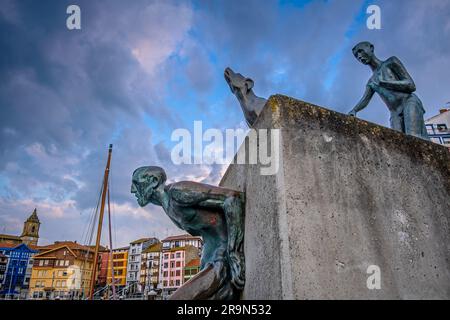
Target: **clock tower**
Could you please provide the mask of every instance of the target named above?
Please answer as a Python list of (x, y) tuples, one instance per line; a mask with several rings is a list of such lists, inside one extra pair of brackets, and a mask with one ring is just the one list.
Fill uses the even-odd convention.
[(23, 243), (27, 244), (28, 245), (37, 245), (39, 237), (39, 232), (40, 222), (38, 217), (37, 214), (36, 207), (30, 216), (24, 223), (23, 231), (20, 237)]

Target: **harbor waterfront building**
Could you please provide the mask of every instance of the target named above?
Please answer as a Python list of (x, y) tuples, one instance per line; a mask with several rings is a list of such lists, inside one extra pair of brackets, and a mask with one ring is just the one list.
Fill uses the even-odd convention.
[(162, 243), (158, 242), (159, 243), (154, 244), (143, 251), (141, 255), (141, 266), (140, 281), (141, 287), (144, 291), (144, 294), (148, 294), (152, 289), (157, 295), (160, 290), (158, 287), (160, 268), (160, 255), (162, 247)]
[(156, 238), (152, 237), (153, 238), (142, 238), (134, 241), (130, 243), (128, 255), (127, 273), (126, 282), (127, 290), (128, 294), (143, 294), (143, 289), (140, 284), (141, 255), (142, 252), (150, 246), (160, 241)]
[[(129, 247), (128, 247), (124, 247), (113, 249), (113, 260), (114, 278), (116, 289), (119, 291), (126, 287), (128, 257)], [(108, 285), (112, 285), (112, 267), (108, 267), (107, 280)]]
[(1, 279), (0, 280), (0, 298), (7, 299), (24, 299), (28, 298), (31, 273), (33, 262), (33, 255), (39, 252), (37, 250), (33, 249), (31, 245), (27, 245), (23, 243), (18, 244), (8, 243), (0, 243), (0, 253), (1, 261), (0, 268), (5, 270), (0, 270)]
[(438, 114), (432, 117), (425, 121), (425, 123), (428, 135), (430, 138), (430, 140), (438, 144), (444, 145), (450, 149), (450, 108), (442, 108)]
[(171, 236), (162, 240), (162, 245), (160, 257), (160, 277), (158, 288), (161, 292), (162, 298), (166, 299), (182, 285), (183, 285), (185, 276), (185, 266), (192, 260), (200, 258), (203, 244), (202, 237), (194, 236), (187, 234), (181, 234), (183, 235)]
[(31, 299), (82, 299), (88, 296), (90, 287), (90, 280), (92, 275), (93, 267), (94, 250), (90, 247), (79, 244), (75, 241), (58, 241), (51, 245), (39, 248), (40, 253), (35, 255), (30, 283), (30, 293), (29, 295)]
[(194, 258), (187, 263), (184, 268), (184, 283), (188, 281), (200, 271), (201, 261), (200, 263), (200, 258)]

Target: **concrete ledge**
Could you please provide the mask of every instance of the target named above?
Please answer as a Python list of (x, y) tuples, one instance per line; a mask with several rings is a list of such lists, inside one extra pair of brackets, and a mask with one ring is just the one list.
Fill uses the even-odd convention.
[[(219, 185), (246, 192), (246, 225), (245, 244), (247, 281), (243, 295), (245, 299), (450, 299), (450, 154), (446, 148), (402, 133), (285, 96), (275, 95), (269, 99), (254, 128), (281, 128), (280, 170), (273, 176), (260, 176), (260, 165), (230, 165)], [(366, 271), (370, 265), (378, 265), (381, 271), (381, 289), (368, 290), (366, 283), (369, 276)]]

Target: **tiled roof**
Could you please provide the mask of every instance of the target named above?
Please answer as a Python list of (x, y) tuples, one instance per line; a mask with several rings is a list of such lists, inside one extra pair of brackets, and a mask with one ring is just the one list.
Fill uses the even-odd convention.
[(6, 239), (17, 240), (21, 241), (21, 238), (19, 236), (11, 235), (4, 234), (0, 234), (0, 238)]
[(134, 241), (129, 244), (137, 244), (151, 240), (155, 239), (157, 240), (156, 238), (152, 237), (150, 238), (142, 238)]
[(57, 248), (66, 246), (73, 250), (85, 250), (94, 251), (94, 248), (82, 245), (74, 241), (57, 241), (53, 244), (39, 247), (40, 252), (55, 249)]
[(129, 246), (124, 246), (126, 247), (122, 247), (113, 249), (113, 251), (128, 251), (129, 250)]
[(154, 244), (150, 246), (146, 249), (143, 251), (141, 252), (144, 253), (157, 252), (161, 251), (162, 245), (162, 243), (157, 243), (155, 244)]
[(13, 248), (18, 246), (19, 244), (8, 243), (6, 242), (1, 242), (0, 244), (0, 248)]
[(190, 260), (185, 266), (185, 268), (189, 268), (200, 267), (200, 259), (198, 258), (197, 258)]
[(14, 244), (5, 242), (1, 242), (0, 244), (0, 248), (15, 248), (20, 246), (23, 245), (32, 250), (35, 250), (32, 246), (24, 244), (25, 243), (16, 243)]
[(183, 235), (171, 236), (170, 236), (162, 240), (162, 241), (166, 242), (166, 241), (183, 240), (188, 240), (197, 239), (201, 240), (202, 238), (198, 236), (193, 236), (189, 234), (181, 234)]
[(190, 245), (185, 245), (187, 246), (179, 247), (174, 247), (167, 250), (165, 250), (165, 252), (170, 251), (168, 252), (183, 251), (188, 250), (186, 249), (192, 250), (191, 248), (199, 250), (198, 249), (198, 248), (194, 246)]

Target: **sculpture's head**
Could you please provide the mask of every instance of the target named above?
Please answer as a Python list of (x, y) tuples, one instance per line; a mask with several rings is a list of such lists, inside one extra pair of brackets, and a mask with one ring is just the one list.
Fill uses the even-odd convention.
[(357, 60), (366, 65), (370, 64), (374, 57), (374, 47), (372, 43), (366, 41), (358, 43), (353, 49), (352, 48), (353, 54)]
[(254, 85), (254, 81), (252, 79), (244, 77), (241, 73), (236, 73), (229, 67), (225, 69), (224, 74), (225, 79), (230, 88), (231, 92), (236, 95), (239, 100), (243, 99), (252, 89)]
[(156, 204), (159, 204), (158, 200), (153, 197), (156, 189), (160, 186), (164, 184), (167, 178), (165, 172), (161, 167), (153, 166), (147, 166), (136, 169), (133, 173), (132, 180), (131, 193), (135, 194), (138, 203), (142, 208), (150, 202), (156, 202)]

